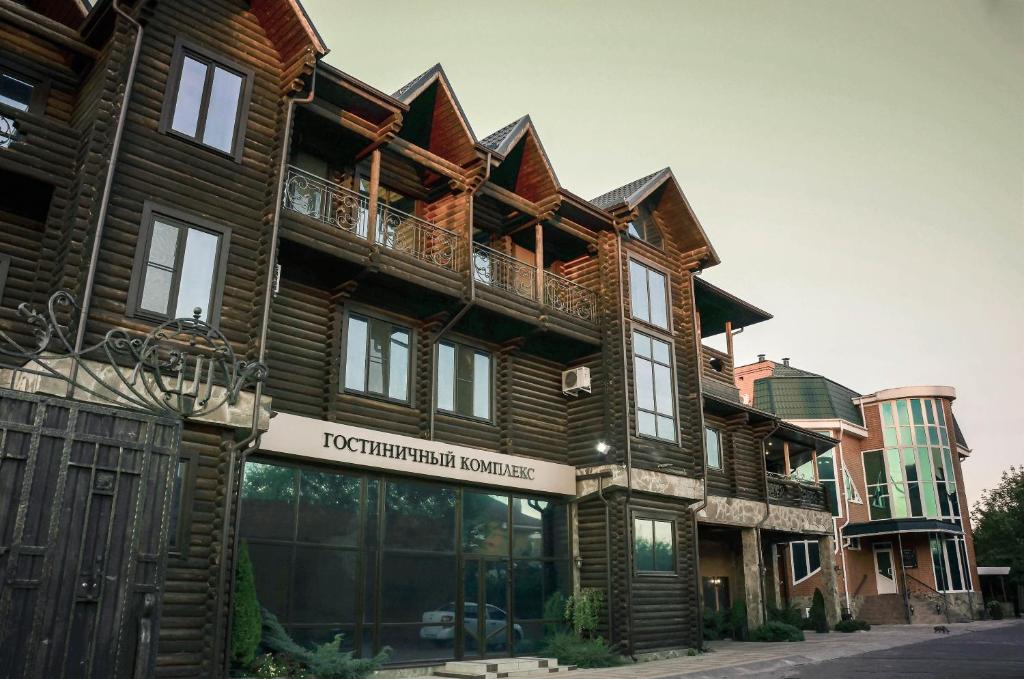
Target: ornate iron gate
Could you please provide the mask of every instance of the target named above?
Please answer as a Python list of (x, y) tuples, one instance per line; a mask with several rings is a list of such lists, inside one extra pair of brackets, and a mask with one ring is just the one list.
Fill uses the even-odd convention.
[(160, 591), (164, 580), (169, 512), (181, 427), (179, 418), (0, 389), (0, 660), (0, 679), (128, 679), (148, 677), (153, 674)]

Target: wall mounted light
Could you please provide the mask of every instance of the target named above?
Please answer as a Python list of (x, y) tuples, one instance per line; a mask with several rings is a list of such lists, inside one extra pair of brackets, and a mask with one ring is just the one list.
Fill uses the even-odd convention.
[(611, 450), (611, 446), (606, 442), (601, 440), (597, 442), (595, 448), (599, 454), (605, 455)]

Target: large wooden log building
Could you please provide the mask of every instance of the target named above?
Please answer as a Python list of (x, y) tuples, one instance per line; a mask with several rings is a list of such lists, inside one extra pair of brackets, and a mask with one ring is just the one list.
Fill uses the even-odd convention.
[[(162, 324), (191, 316), (244, 361), (266, 363), (268, 378), (212, 412), (163, 419), (103, 400), (71, 378), (71, 394), (50, 379), (29, 379), (8, 356), (0, 399), (0, 663), (9, 676), (131, 677), (225, 676), (236, 557), (244, 547), (251, 560), (260, 604), (300, 644), (322, 643), (342, 634), (345, 646), (364, 656), (390, 646), (394, 664), (433, 665), (456, 659), (535, 655), (561, 616), (561, 601), (579, 587), (596, 588), (606, 595), (600, 633), (629, 655), (697, 646), (703, 609), (744, 601), (751, 626), (763, 620), (774, 576), (773, 545), (798, 540), (817, 543), (830, 618), (837, 618), (832, 519), (820, 484), (768, 477), (767, 465), (805, 451), (829, 451), (837, 442), (742, 402), (733, 381), (733, 334), (770, 316), (698, 277), (720, 259), (669, 168), (586, 201), (562, 185), (529, 116), (478, 138), (440, 64), (390, 96), (321, 61), (328, 50), (297, 0), (125, 0), (84, 5), (80, 0), (0, 1), (0, 329), (23, 346), (37, 341), (17, 310), (23, 302), (42, 309), (56, 291), (70, 290), (79, 306), (63, 313), (76, 329), (73, 351), (102, 342), (112, 329), (143, 337)], [(724, 335), (727, 351), (712, 350), (702, 340)]]

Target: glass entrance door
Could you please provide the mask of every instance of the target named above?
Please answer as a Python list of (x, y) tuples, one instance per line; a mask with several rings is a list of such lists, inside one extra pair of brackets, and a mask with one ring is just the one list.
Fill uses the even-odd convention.
[(482, 658), (511, 655), (508, 605), (509, 589), (509, 576), (507, 560), (466, 557), (463, 562), (463, 615), (462, 658)]

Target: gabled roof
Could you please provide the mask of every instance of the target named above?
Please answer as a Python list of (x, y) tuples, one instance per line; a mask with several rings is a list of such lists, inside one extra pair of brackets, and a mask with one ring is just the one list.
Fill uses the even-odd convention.
[[(392, 96), (410, 107), (410, 112), (399, 135), (422, 147), (431, 146), (430, 150), (459, 164), (468, 163), (477, 143), (477, 137), (463, 108), (441, 64), (437, 63), (397, 90)], [(416, 120), (428, 114), (422, 107), (429, 107), (429, 120)], [(423, 129), (430, 133), (423, 136)], [(430, 98), (421, 101), (422, 96)]]
[[(515, 171), (522, 176), (521, 169), (532, 170), (533, 176), (526, 181), (534, 183), (546, 179), (550, 184), (547, 188), (552, 193), (559, 192), (560, 186), (557, 176), (530, 116), (525, 115), (494, 132), (481, 140), (480, 144), (499, 158), (498, 169), (506, 162), (517, 162), (521, 166)], [(516, 179), (517, 192), (535, 201), (538, 196), (530, 196), (528, 188), (524, 193), (521, 179)], [(534, 194), (541, 190), (535, 187)]]
[(647, 187), (659, 185), (665, 173), (671, 173), (668, 167), (635, 180), (592, 199), (590, 202), (603, 209), (607, 209), (617, 205), (625, 203), (631, 207), (640, 201), (632, 197), (643, 192)]
[(772, 315), (699, 277), (693, 277), (696, 304), (700, 317), (701, 336), (705, 338), (714, 336), (725, 332), (727, 322), (731, 323), (731, 328), (735, 330), (771, 319)]
[(787, 365), (772, 362), (774, 375), (754, 381), (754, 404), (758, 408), (772, 412), (787, 420), (839, 419), (863, 426), (861, 411), (853, 402), (860, 394), (823, 376)]
[[(591, 202), (605, 210), (615, 213), (623, 209), (630, 212), (642, 202), (658, 193), (658, 199), (667, 227), (674, 228), (678, 237), (675, 246), (681, 253), (707, 247), (708, 255), (704, 262), (705, 266), (717, 264), (721, 261), (671, 169), (667, 167), (595, 197)], [(672, 191), (677, 197), (677, 202), (665, 204), (663, 187), (671, 187)]]

